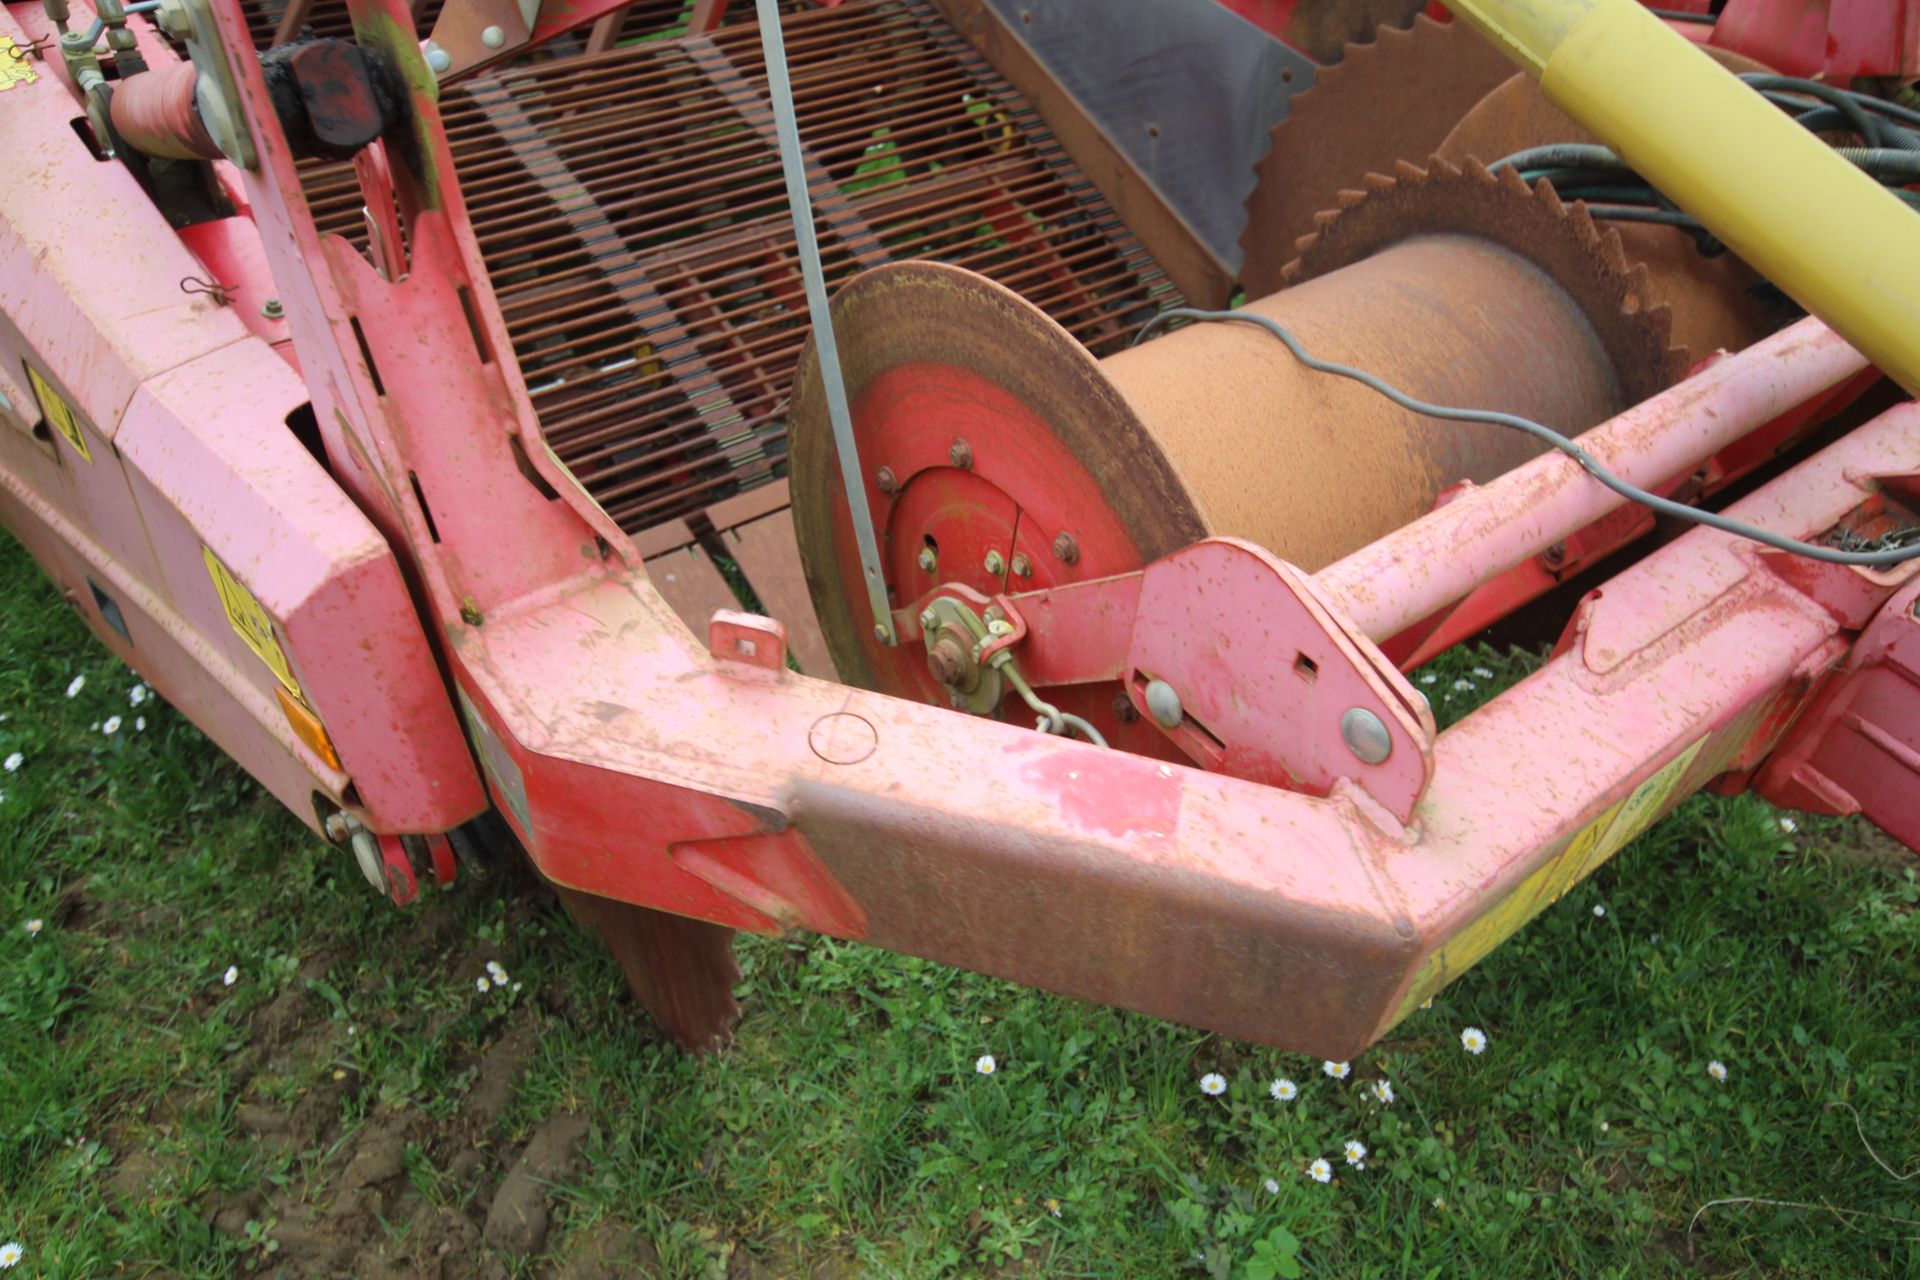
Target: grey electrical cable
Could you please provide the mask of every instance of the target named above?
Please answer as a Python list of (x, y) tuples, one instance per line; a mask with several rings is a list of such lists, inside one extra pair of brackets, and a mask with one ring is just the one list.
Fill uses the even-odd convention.
[[(1575, 460), (1594, 479), (1616, 493), (1659, 514), (1709, 527), (1768, 547), (1827, 563), (1868, 567), (1888, 567), (1920, 558), (1920, 540), (1911, 545), (1872, 551), (1848, 551), (1801, 541), (1734, 519), (1661, 497), (1618, 477), (1573, 440), (1530, 419), (1498, 411), (1459, 408), (1432, 404), (1410, 396), (1364, 370), (1312, 356), (1292, 333), (1268, 317), (1242, 310), (1211, 311), (1189, 308), (1169, 308), (1147, 321), (1133, 338), (1135, 346), (1156, 329), (1175, 320), (1248, 323), (1264, 329), (1280, 340), (1297, 360), (1312, 370), (1354, 380), (1413, 413), (1448, 421), (1481, 422), (1523, 431)], [(1908, 530), (1899, 535), (1920, 538), (1920, 530)]]

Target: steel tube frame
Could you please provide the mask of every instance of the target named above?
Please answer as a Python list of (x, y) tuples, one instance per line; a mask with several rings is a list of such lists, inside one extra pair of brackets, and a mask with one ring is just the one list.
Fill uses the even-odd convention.
[[(354, 16), (412, 84), (418, 158), (362, 167), (370, 202), (393, 199), (408, 226), (406, 275), (388, 281), (344, 241), (317, 236), (256, 62), (244, 56), (233, 67), (260, 166), (242, 175), (338, 485), (353, 495), (407, 562), (491, 794), (544, 874), (567, 887), (750, 930), (827, 932), (1331, 1058), (1357, 1052), (1694, 789), (1760, 765), (1800, 708), (1846, 665), (1861, 628), (1887, 629), (1886, 603), (1920, 575), (1920, 563), (1889, 573), (1791, 563), (1711, 530), (1669, 544), (1583, 602), (1552, 662), (1434, 740), (1432, 778), (1404, 823), (1344, 779), (1319, 798), (1137, 757), (791, 674), (777, 622), (720, 614), (707, 637), (690, 637), (647, 582), (637, 551), (544, 449), (466, 218), (426, 73), (399, 0), (363, 0)], [(1816, 537), (1892, 500), (1876, 476), (1920, 474), (1920, 406), (1888, 412), (1733, 506), (1730, 513), (1799, 537)], [(1392, 536), (1389, 563), (1454, 556), (1451, 524)], [(1515, 530), (1514, 489), (1488, 486), (1485, 515)], [(230, 49), (247, 48), (236, 2), (214, 8)], [(1592, 499), (1568, 490), (1554, 508), (1570, 520)], [(1813, 334), (1838, 377), (1846, 358)], [(157, 237), (158, 215), (125, 238)]]

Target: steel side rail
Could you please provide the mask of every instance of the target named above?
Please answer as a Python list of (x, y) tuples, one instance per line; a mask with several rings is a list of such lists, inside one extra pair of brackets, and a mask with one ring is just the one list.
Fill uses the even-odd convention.
[[(1314, 799), (712, 656), (686, 643), (653, 593), (637, 582), (603, 581), (564, 602), (491, 628), (463, 656), (495, 742), (482, 759), (540, 870), (567, 886), (764, 932), (804, 927), (1224, 1032), (1338, 1059), (1361, 1049), (1707, 780), (1760, 759), (1816, 683), (1846, 655), (1849, 637), (1817, 600), (1776, 577), (1749, 543), (1696, 530), (1618, 578), (1583, 604), (1558, 658), (1438, 738), (1433, 784), (1404, 829), (1352, 788)], [(1804, 535), (1828, 529), (1872, 496), (1871, 473), (1920, 467), (1920, 406), (1889, 412), (1732, 508), (1738, 516)], [(1888, 595), (1916, 566), (1892, 576), (1833, 569)]]

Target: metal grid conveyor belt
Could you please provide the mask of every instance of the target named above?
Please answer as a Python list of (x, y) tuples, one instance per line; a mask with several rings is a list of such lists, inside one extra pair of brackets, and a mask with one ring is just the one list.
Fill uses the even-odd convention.
[[(785, 400), (808, 325), (755, 26), (747, 22), (699, 35), (630, 44), (607, 53), (507, 68), (448, 88), (442, 111), (476, 234), (548, 442), (615, 519), (631, 532), (688, 514), (785, 472)], [(1022, 293), (1100, 355), (1120, 347), (1151, 313), (1182, 300), (1164, 273), (1047, 130), (1032, 107), (921, 0), (852, 0), (788, 18), (789, 57), (829, 288), (879, 263), (927, 257), (968, 267)], [(320, 227), (361, 239), (361, 194), (349, 166), (313, 166), (305, 182)]]

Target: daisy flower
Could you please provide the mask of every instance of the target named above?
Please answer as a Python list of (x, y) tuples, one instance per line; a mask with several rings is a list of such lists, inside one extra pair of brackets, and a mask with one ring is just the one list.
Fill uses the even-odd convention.
[(223, 975), (222, 982), (224, 986), (229, 987), (234, 986), (239, 977), (239, 971), (237, 966), (230, 966)]
[(1710, 1061), (1707, 1067), (1707, 1072), (1715, 1081), (1724, 1083), (1728, 1077), (1728, 1070), (1724, 1063), (1717, 1059)]
[(9, 773), (18, 771), (24, 763), (24, 757), (22, 753), (16, 751), (7, 756), (4, 762), (4, 768)]
[(1782, 831), (1790, 834), (1797, 831), (1797, 823), (1792, 817), (1786, 816), (1782, 816), (1778, 821), (1779, 826)]
[(515, 993), (522, 991), (522, 983), (516, 980), (511, 983), (510, 990)]
[(1049, 1197), (1043, 1203), (1051, 1215), (1057, 1218), (1062, 1217), (1062, 1209), (1060, 1201), (1056, 1198)]
[(1274, 1080), (1270, 1083), (1269, 1090), (1270, 1096), (1277, 1101), (1286, 1102), (1294, 1100), (1298, 1095), (1298, 1086), (1289, 1078), (1282, 1077)]
[(147, 726), (146, 718), (142, 717), (136, 717), (135, 724), (136, 731), (144, 731)]
[(10, 1241), (0, 1246), (0, 1269), (11, 1269), (19, 1263), (24, 1255), (24, 1249), (18, 1242)]
[(1476, 1027), (1469, 1026), (1463, 1030), (1460, 1036), (1461, 1044), (1466, 1051), (1474, 1055), (1479, 1055), (1484, 1052), (1488, 1044), (1488, 1038), (1482, 1030)]
[(1601, 904), (1597, 904), (1592, 908), (1592, 913), (1595, 918), (1603, 918), (1607, 915), (1607, 910), (1605, 906)]
[(976, 1072), (982, 1075), (993, 1075), (997, 1070), (997, 1063), (995, 1057), (991, 1054), (984, 1054), (977, 1059), (975, 1065)]
[(507, 981), (508, 975), (503, 966), (496, 960), (491, 960), (486, 963), (485, 968), (487, 972), (497, 984), (503, 984)]
[(44, 921), (40, 918), (35, 917), (26, 921), (25, 928), (30, 937), (38, 935), (44, 927)]
[(1356, 1140), (1350, 1140), (1344, 1144), (1344, 1154), (1348, 1163), (1356, 1167), (1362, 1167), (1368, 1151), (1364, 1144)]
[(1452, 686), (1454, 690), (1463, 692), (1472, 690), (1476, 687), (1472, 681), (1463, 678), (1456, 680)]
[(77, 697), (86, 685), (86, 676), (77, 674), (68, 685), (66, 691), (66, 696), (70, 699)]
[(482, 976), (476, 979), (476, 988), (479, 993), (484, 994), (490, 991), (492, 984), (487, 977)]
[(1269, 1178), (1264, 1181), (1263, 1186), (1265, 1190), (1268, 1194), (1277, 1194), (1281, 1188), (1279, 1182), (1273, 1178)]
[(150, 691), (144, 683), (138, 683), (129, 691), (129, 705), (136, 708), (142, 705), (148, 698)]
[(1491, 669), (1481, 666), (1477, 666), (1472, 669), (1472, 675), (1481, 679), (1493, 679), (1495, 674)]
[(1446, 1200), (1442, 1197), (1436, 1196), (1432, 1202), (1433, 1207), (1438, 1210), (1444, 1210), (1446, 1206)]
[(1337, 1080), (1344, 1080), (1350, 1073), (1350, 1063), (1344, 1062), (1324, 1061), (1323, 1070), (1326, 1075)]
[(1419, 678), (1420, 683), (1424, 685), (1431, 685), (1437, 682), (1437, 676), (1433, 673), (1424, 673)]
[(1371, 1090), (1378, 1101), (1384, 1105), (1391, 1105), (1395, 1100), (1395, 1095), (1391, 1082), (1383, 1078), (1372, 1083)]
[(1208, 1096), (1217, 1096), (1224, 1093), (1227, 1088), (1227, 1083), (1224, 1077), (1218, 1073), (1211, 1072), (1202, 1076), (1199, 1083), (1200, 1090)]
[(1332, 1168), (1329, 1162), (1323, 1158), (1316, 1158), (1307, 1168), (1308, 1175), (1315, 1181), (1323, 1184), (1328, 1183), (1332, 1180)]
[(122, 718), (116, 715), (108, 718), (101, 726), (103, 733), (110, 736), (117, 733), (122, 725)]
[(1433, 997), (1429, 996), (1423, 1001), (1419, 1007), (1423, 1010), (1431, 1009), (1433, 1004)]

